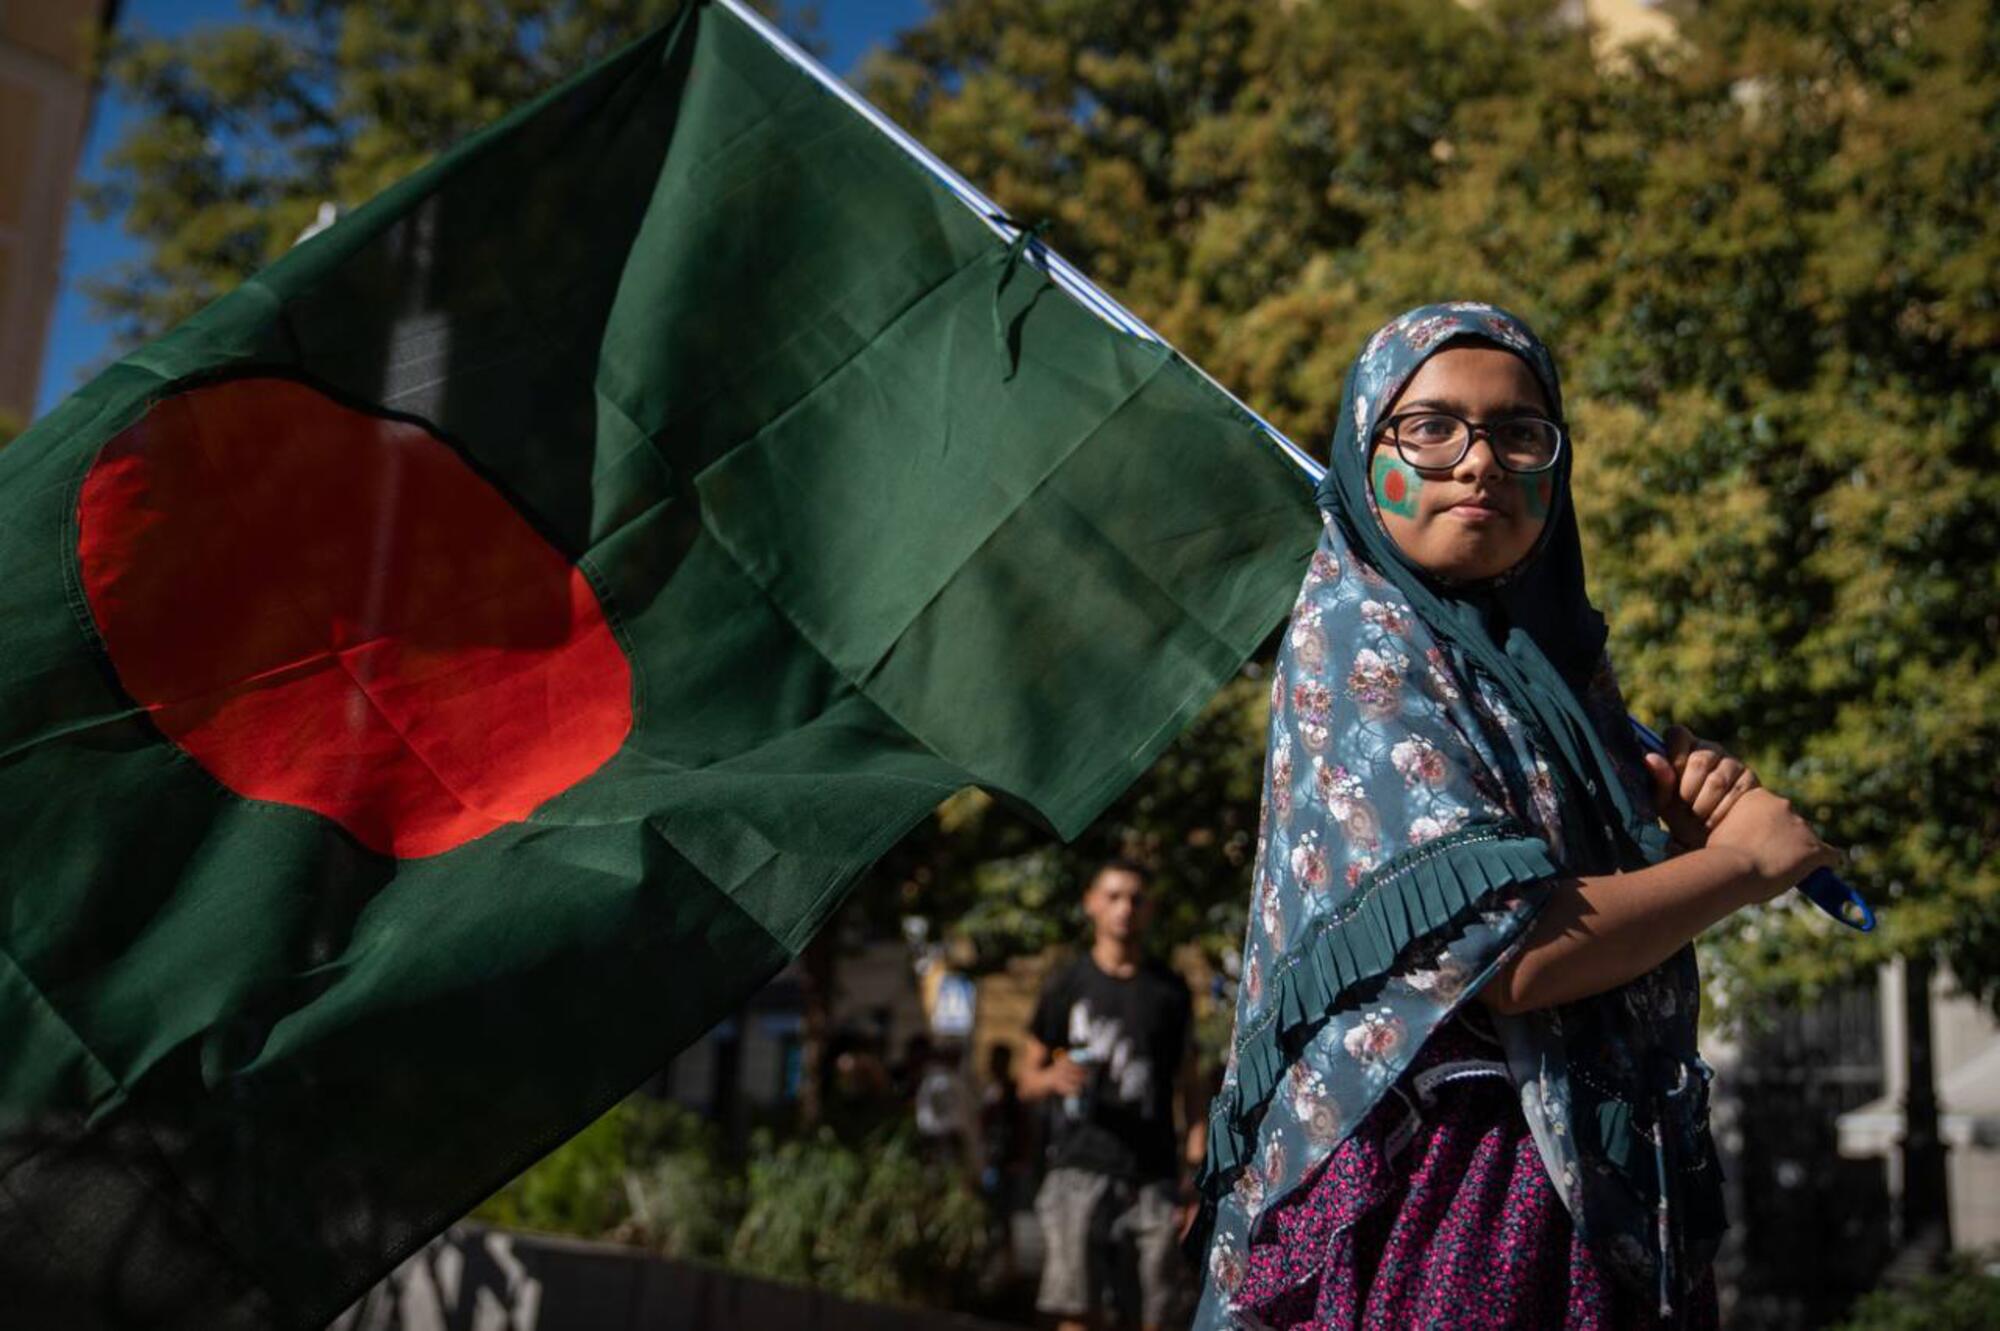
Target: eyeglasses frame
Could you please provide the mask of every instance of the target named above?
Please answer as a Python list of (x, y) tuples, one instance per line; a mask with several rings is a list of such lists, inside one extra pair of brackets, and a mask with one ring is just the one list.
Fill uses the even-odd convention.
[[(1428, 471), (1448, 470), (1459, 465), (1469, 453), (1475, 441), (1484, 435), (1498, 465), (1510, 474), (1531, 475), (1549, 471), (1557, 464), (1569, 442), (1569, 431), (1566, 422), (1532, 413), (1509, 416), (1498, 422), (1474, 422), (1453, 412), (1436, 409), (1425, 409), (1394, 414), (1378, 422), (1378, 432), (1385, 431), (1398, 456), (1411, 466)], [(1428, 416), (1444, 416), (1459, 422), (1467, 432), (1460, 452), (1446, 463), (1419, 462), (1405, 453), (1398, 427), (1403, 420)], [(1494, 442), (1492, 432), (1496, 425), (1523, 420), (1544, 421), (1555, 428), (1556, 445), (1548, 461), (1532, 468), (1518, 468), (1509, 466)]]

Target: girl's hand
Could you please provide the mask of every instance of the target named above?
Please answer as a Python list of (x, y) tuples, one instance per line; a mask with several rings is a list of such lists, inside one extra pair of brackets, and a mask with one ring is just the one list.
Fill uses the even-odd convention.
[(1792, 811), (1791, 802), (1761, 787), (1744, 792), (1731, 806), (1727, 816), (1709, 833), (1707, 844), (1710, 849), (1725, 849), (1744, 857), (1747, 873), (1753, 882), (1757, 900), (1768, 900), (1793, 886), (1817, 868), (1837, 866), (1845, 857), (1841, 852), (1823, 842), (1805, 820)]
[(1747, 791), (1761, 788), (1758, 778), (1743, 763), (1712, 742), (1699, 740), (1685, 726), (1671, 726), (1664, 736), (1668, 751), (1665, 757), (1648, 753), (1644, 760), (1654, 782), (1656, 807), (1677, 843), (1696, 849), (1708, 843), (1711, 833)]

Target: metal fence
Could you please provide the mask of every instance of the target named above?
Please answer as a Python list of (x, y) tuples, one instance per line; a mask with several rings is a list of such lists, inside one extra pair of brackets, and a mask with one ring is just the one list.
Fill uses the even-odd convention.
[(1742, 1214), (1734, 1218), (1744, 1233), (1743, 1268), (1732, 1325), (1744, 1331), (1787, 1331), (1828, 1325), (1877, 1281), (1890, 1255), (1890, 1202), (1884, 1161), (1844, 1159), (1837, 1152), (1836, 1118), (1884, 1094), (1881, 1021), (1873, 976), (1866, 981), (1828, 995), (1808, 1008), (1780, 1013), (1769, 1029), (1749, 1037), (1732, 1079), (1740, 1105)]

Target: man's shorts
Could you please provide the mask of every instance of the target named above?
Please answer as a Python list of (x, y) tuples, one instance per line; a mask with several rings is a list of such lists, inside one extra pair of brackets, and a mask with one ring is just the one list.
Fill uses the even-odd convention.
[(1176, 1188), (1171, 1181), (1136, 1183), (1079, 1169), (1055, 1168), (1047, 1174), (1034, 1204), (1046, 1245), (1037, 1310), (1053, 1317), (1085, 1319), (1101, 1308), (1108, 1291), (1128, 1319), (1136, 1312), (1143, 1326), (1167, 1326), (1182, 1319), (1188, 1271), (1178, 1242)]

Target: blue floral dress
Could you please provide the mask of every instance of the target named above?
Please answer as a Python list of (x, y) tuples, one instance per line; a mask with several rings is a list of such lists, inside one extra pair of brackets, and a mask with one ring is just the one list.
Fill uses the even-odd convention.
[[(1522, 354), (1560, 411), (1553, 365), (1524, 324), (1491, 306), (1461, 303), (1413, 311), (1375, 336), (1350, 376), (1332, 463), (1347, 488), (1323, 491), (1324, 529), (1284, 636), (1273, 681), (1263, 807), (1230, 1059), (1211, 1116), (1205, 1190), (1205, 1282), (1196, 1328), (1268, 1326), (1269, 1270), (1257, 1277), (1253, 1257), (1295, 1223), (1330, 1161), (1371, 1122), (1380, 1147), (1385, 1097), (1407, 1100), (1424, 1051), (1483, 984), (1518, 951), (1560, 876), (1642, 867), (1665, 854), (1646, 779), (1583, 583), (1573, 518), (1560, 506), (1529, 563), (1543, 566), (1512, 601), (1414, 582), (1355, 487), (1377, 416), (1427, 355), (1466, 336)], [(1504, 1130), (1529, 1146), (1564, 1232), (1488, 1236), (1488, 1241), (1566, 1247), (1572, 1228), (1594, 1268), (1664, 1320), (1701, 1317), (1714, 1298), (1705, 1274), (1722, 1226), (1718, 1169), (1707, 1126), (1707, 1072), (1694, 1047), (1699, 988), (1691, 946), (1645, 977), (1583, 1002), (1492, 1021), (1493, 1048), (1479, 1062), (1507, 1088)], [(1568, 594), (1581, 608), (1565, 618), (1555, 601)], [(1573, 624), (1598, 630), (1577, 649)], [(1477, 638), (1489, 625), (1503, 657)], [(1509, 624), (1542, 623), (1538, 639)], [(1567, 465), (1556, 498), (1567, 501)]]

